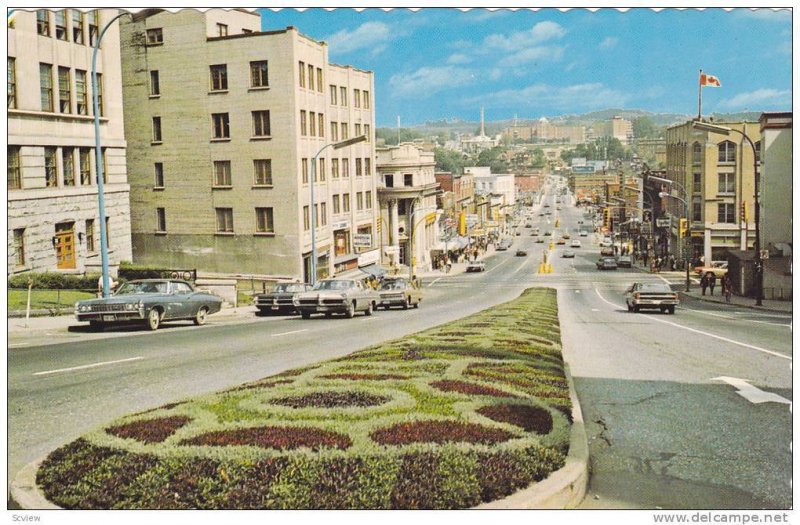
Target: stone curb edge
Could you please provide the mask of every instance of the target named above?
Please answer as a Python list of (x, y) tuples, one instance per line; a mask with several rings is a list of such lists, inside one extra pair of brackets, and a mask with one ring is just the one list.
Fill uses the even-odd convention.
[(564, 467), (552, 473), (545, 479), (502, 499), (482, 504), (473, 508), (483, 510), (560, 509), (575, 508), (585, 497), (588, 485), (589, 475), (588, 462), (589, 458), (588, 441), (582, 412), (568, 364), (564, 368), (569, 387), (573, 421), (570, 433), (570, 446)]
[(62, 508), (52, 503), (44, 497), (36, 483), (36, 474), (44, 458), (41, 458), (25, 466), (19, 471), (10, 485), (10, 490), (12, 498), (17, 502), (22, 509), (31, 510), (49, 510), (60, 509)]
[(683, 291), (679, 291), (680, 295), (703, 302), (707, 302), (740, 308), (777, 313), (790, 313), (792, 312), (774, 308), (751, 305), (745, 305), (734, 303), (730, 303), (720, 300), (702, 299), (696, 295), (687, 294)]

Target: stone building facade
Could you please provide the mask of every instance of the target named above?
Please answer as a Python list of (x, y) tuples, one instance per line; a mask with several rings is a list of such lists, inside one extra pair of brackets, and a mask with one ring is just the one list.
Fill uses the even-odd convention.
[[(8, 247), (7, 274), (31, 271), (52, 271), (64, 273), (99, 272), (101, 247), (96, 174), (94, 117), (91, 71), (93, 45), (103, 27), (117, 12), (113, 10), (85, 11), (68, 9), (64, 10), (15, 11), (10, 17), (7, 32), (8, 54)], [(126, 164), (126, 144), (124, 135), (118, 22), (114, 22), (104, 35), (97, 58), (106, 217), (108, 232), (110, 269), (114, 274), (121, 260), (131, 260), (129, 193)]]
[[(249, 11), (212, 9), (207, 11), (154, 12), (136, 22), (123, 22), (121, 29), (124, 79), (123, 92), (126, 106), (138, 109), (126, 113), (125, 128), (130, 150), (133, 249), (136, 262), (192, 268), (215, 274), (249, 274), (311, 281), (312, 215), (316, 223), (317, 278), (333, 275), (337, 264), (344, 268), (357, 262), (359, 253), (374, 243), (376, 204), (374, 172), (374, 85), (372, 72), (329, 63), (327, 44), (303, 36), (294, 27), (262, 32), (260, 15)], [(339, 150), (326, 146), (361, 135), (367, 140)], [(314, 214), (311, 207), (313, 178)]]

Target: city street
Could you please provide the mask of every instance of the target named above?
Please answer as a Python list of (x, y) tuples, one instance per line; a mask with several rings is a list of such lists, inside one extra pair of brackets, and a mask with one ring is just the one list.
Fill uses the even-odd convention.
[[(790, 314), (752, 311), (692, 300), (681, 303), (674, 315), (626, 312), (624, 290), (634, 282), (668, 281), (680, 290), (681, 278), (645, 274), (636, 268), (599, 272), (595, 266), (599, 251), (597, 236), (577, 237), (582, 211), (566, 204), (558, 212), (552, 194), (543, 199), (552, 205), (553, 218), (533, 216), (533, 225), (559, 234), (567, 230), (582, 243), (574, 259), (562, 259), (563, 245), (553, 250), (553, 274), (536, 274), (548, 244), (536, 243), (530, 229), (522, 228), (510, 249), (486, 258), (486, 272), (425, 277), (423, 301), (419, 309), (380, 311), (371, 317), (302, 320), (298, 317), (212, 316), (207, 326), (167, 325), (156, 332), (128, 329), (100, 334), (60, 330), (41, 340), (8, 350), (9, 480), (25, 465), (96, 426), (120, 416), (349, 353), (369, 345), (451, 321), (511, 299), (530, 286), (556, 287), (565, 357), (571, 368), (589, 434), (591, 480), (583, 508), (788, 508), (791, 504), (791, 418), (790, 405), (792, 356)], [(525, 257), (514, 256), (519, 247), (528, 249)], [(561, 225), (553, 227), (558, 214)]]

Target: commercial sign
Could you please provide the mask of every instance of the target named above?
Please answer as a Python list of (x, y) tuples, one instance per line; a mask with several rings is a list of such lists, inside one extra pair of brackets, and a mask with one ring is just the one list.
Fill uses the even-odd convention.
[(353, 243), (354, 247), (368, 247), (372, 246), (372, 238), (371, 234), (353, 234)]
[(399, 246), (393, 246), (389, 245), (391, 246), (386, 246), (383, 248), (384, 254), (388, 256), (393, 255), (399, 255), (400, 250)]
[(466, 223), (470, 228), (479, 222), (479, 218), (477, 214), (467, 214), (466, 217)]
[(358, 259), (358, 266), (361, 267), (366, 266), (372, 264), (378, 264), (380, 261), (380, 250), (376, 248), (376, 249), (363, 252), (359, 254)]
[(660, 217), (656, 219), (656, 226), (661, 228), (665, 228), (670, 227), (671, 223), (671, 221), (670, 217)]
[(595, 167), (591, 165), (587, 166), (573, 166), (571, 169), (573, 173), (586, 174), (590, 174), (595, 173)]

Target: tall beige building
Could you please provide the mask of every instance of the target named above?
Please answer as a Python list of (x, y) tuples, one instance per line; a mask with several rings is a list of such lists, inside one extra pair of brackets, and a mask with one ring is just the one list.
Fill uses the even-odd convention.
[[(30, 271), (54, 271), (62, 273), (80, 273), (100, 270), (100, 222), (96, 178), (94, 116), (92, 101), (91, 67), (93, 47), (101, 29), (117, 12), (110, 10), (91, 11), (67, 10), (15, 11), (10, 17), (7, 31), (8, 59), (8, 156), (8, 274)], [(114, 23), (106, 32), (98, 52), (97, 67), (106, 216), (109, 238), (109, 261), (113, 273), (120, 260), (131, 260), (129, 200), (126, 165), (126, 144), (124, 135), (118, 23)]]
[[(260, 15), (248, 11), (215, 9), (202, 12), (187, 9), (173, 14), (154, 10), (138, 22), (123, 22), (121, 30), (125, 105), (137, 109), (126, 114), (125, 128), (130, 150), (133, 249), (135, 262), (191, 268), (218, 274), (249, 274), (310, 280), (311, 256), (311, 172), (313, 180), (318, 277), (324, 277), (358, 259), (361, 252), (375, 246), (376, 193), (374, 175), (374, 87), (372, 72), (329, 63), (327, 45), (300, 34), (294, 27), (262, 32)], [(367, 141), (338, 150), (324, 147), (330, 144), (365, 134)], [(313, 158), (320, 151), (317, 163), (312, 167)]]

